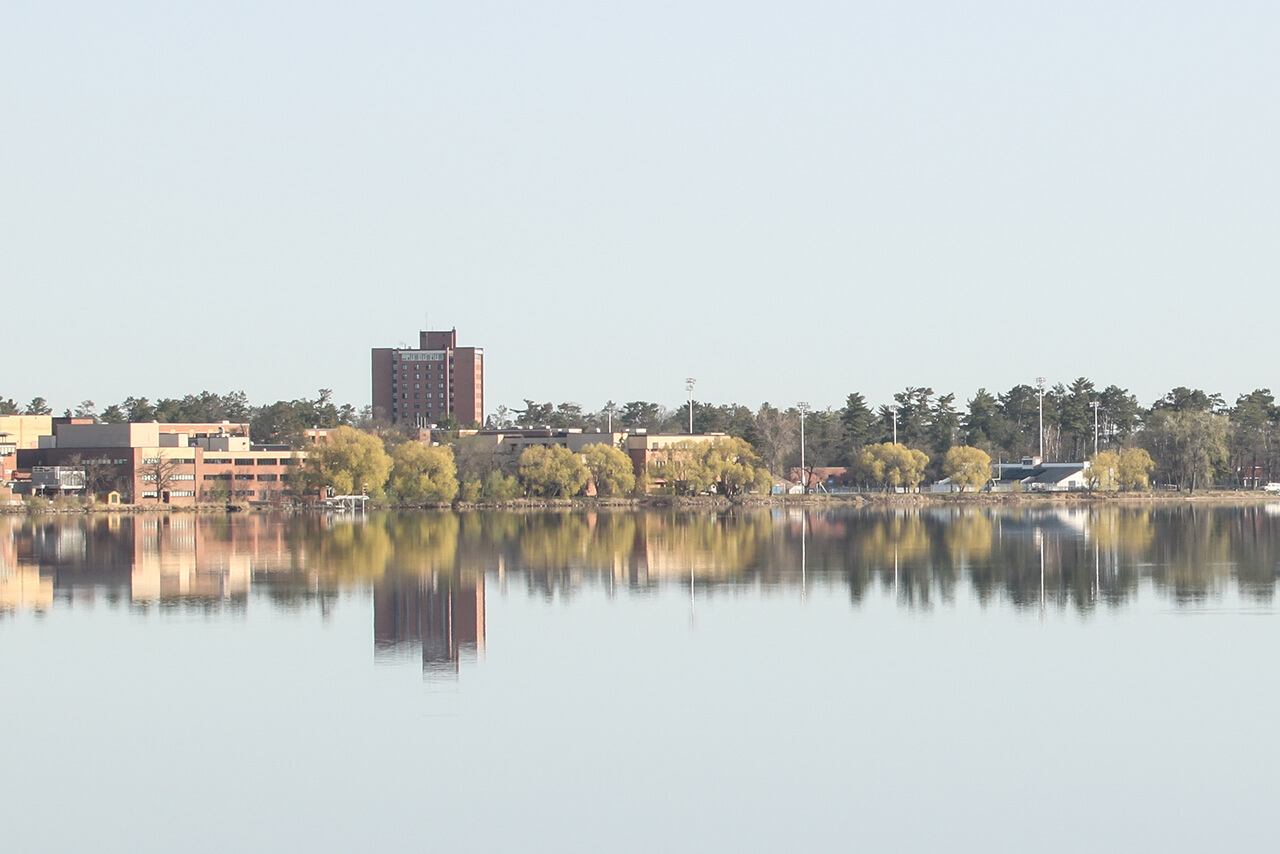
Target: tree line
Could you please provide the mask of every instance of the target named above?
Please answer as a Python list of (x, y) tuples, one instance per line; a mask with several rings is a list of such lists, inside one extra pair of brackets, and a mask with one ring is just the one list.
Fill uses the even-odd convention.
[[(224, 421), (250, 424), (250, 435), (259, 443), (302, 447), (305, 432), (308, 428), (347, 426), (368, 429), (377, 426), (370, 405), (359, 409), (350, 404), (334, 404), (331, 389), (320, 389), (315, 399), (306, 397), (253, 406), (244, 391), (232, 391), (222, 395), (208, 390), (178, 398), (160, 398), (153, 401), (146, 397), (129, 397), (100, 409), (93, 400), (83, 400), (77, 406), (63, 410), (63, 417), (87, 418), (100, 423), (216, 423)], [(53, 409), (44, 397), (35, 397), (24, 407), (15, 403), (13, 399), (0, 397), (0, 415), (53, 415)]]
[[(691, 402), (694, 433), (721, 432), (749, 443), (761, 466), (779, 478), (801, 465), (800, 435), (803, 418), (804, 464), (809, 474), (824, 466), (858, 468), (866, 447), (897, 443), (928, 458), (917, 478), (922, 482), (943, 477), (947, 452), (956, 446), (983, 450), (996, 463), (1042, 454), (1046, 460), (1081, 461), (1099, 452), (1141, 448), (1151, 456), (1153, 481), (1191, 490), (1215, 485), (1250, 489), (1280, 479), (1280, 408), (1269, 388), (1255, 389), (1229, 402), (1220, 394), (1178, 386), (1144, 408), (1129, 390), (1080, 377), (1069, 383), (1038, 386), (1019, 384), (1002, 393), (980, 388), (967, 401), (923, 387), (908, 386), (877, 407), (859, 392), (849, 392), (842, 406), (807, 411), (765, 403), (754, 409), (739, 403)], [(395, 433), (372, 416), (371, 408), (334, 403), (330, 389), (320, 389), (318, 395), (254, 406), (241, 390), (223, 394), (207, 391), (178, 398), (131, 397), (100, 409), (89, 399), (62, 414), (108, 422), (248, 422), (255, 441), (302, 447), (306, 428), (342, 426)], [(690, 403), (672, 409), (651, 401), (609, 402), (593, 412), (574, 402), (550, 403), (525, 399), (521, 408), (500, 407), (485, 421), (488, 428), (545, 427), (556, 429), (646, 430), (652, 433), (683, 433), (689, 427)], [(24, 407), (0, 396), (0, 414), (52, 414), (48, 401), (38, 396)], [(477, 454), (458, 447), (460, 467)], [(437, 425), (446, 432), (464, 426), (447, 420)], [(495, 467), (487, 464), (477, 478), (482, 484)], [(903, 475), (904, 483), (917, 479), (915, 472)]]
[(443, 504), (455, 501), (502, 501), (517, 498), (566, 498), (589, 494), (600, 497), (623, 496), (654, 487), (669, 494), (690, 496), (711, 493), (732, 497), (751, 491), (768, 493), (774, 482), (745, 439), (729, 437), (712, 442), (677, 442), (662, 450), (638, 480), (628, 453), (606, 441), (588, 444), (576, 452), (564, 446), (530, 446), (517, 456), (501, 453), (491, 438), (453, 434), (442, 442), (429, 444), (396, 431), (368, 432), (341, 426), (330, 435), (328, 441), (311, 447), (298, 472), (303, 490), (309, 494), (363, 494), (404, 504)]
[[(918, 474), (905, 461), (895, 467), (903, 484), (945, 477), (947, 453), (955, 446), (981, 449), (996, 463), (1038, 456), (1055, 461), (1084, 461), (1099, 453), (1141, 449), (1149, 456), (1152, 482), (1186, 490), (1214, 486), (1254, 488), (1280, 479), (1280, 409), (1270, 389), (1262, 388), (1240, 395), (1230, 404), (1221, 394), (1179, 386), (1144, 407), (1127, 389), (1080, 377), (1071, 382), (1040, 386), (1021, 383), (1001, 393), (980, 388), (965, 402), (952, 393), (939, 394), (929, 387), (908, 386), (877, 407), (861, 393), (849, 392), (843, 406), (807, 410), (764, 403), (755, 409), (736, 403), (691, 402), (694, 433), (722, 432), (748, 441), (772, 474), (782, 476), (801, 465), (801, 420), (804, 424), (804, 464), (808, 475), (823, 467), (848, 467), (858, 473), (868, 472), (864, 448), (895, 443), (928, 457)], [(650, 432), (679, 433), (689, 429), (690, 403), (671, 409), (650, 401), (608, 402), (598, 411), (586, 411), (578, 403), (538, 403), (527, 398), (521, 408), (499, 407), (485, 425), (493, 428), (520, 427), (644, 429)], [(864, 477), (867, 483), (881, 482), (874, 468)], [(1131, 466), (1144, 467), (1140, 458), (1130, 456)]]

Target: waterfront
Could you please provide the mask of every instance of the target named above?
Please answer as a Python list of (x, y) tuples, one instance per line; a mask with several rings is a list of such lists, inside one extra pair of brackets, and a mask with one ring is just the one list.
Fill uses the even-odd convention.
[(14, 730), (0, 802), (12, 850), (242, 850), (458, 847), (481, 850), (830, 850), (854, 847), (878, 850), (1189, 850), (1255, 843), (1277, 792), (1273, 727), (1276, 581), (1280, 520), (1267, 505), (1214, 508), (1055, 507), (957, 510), (373, 515), (365, 523), (309, 517), (25, 517), (0, 521), (0, 679)]

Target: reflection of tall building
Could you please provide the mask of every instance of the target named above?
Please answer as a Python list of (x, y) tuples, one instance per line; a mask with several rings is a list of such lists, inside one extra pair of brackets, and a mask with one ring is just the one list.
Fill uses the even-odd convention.
[(376, 587), (374, 593), (374, 627), (375, 649), (381, 653), (395, 652), (404, 648), (420, 647), (424, 670), (457, 669), (459, 661), (482, 655), (485, 641), (485, 604), (483, 575), (452, 587), (441, 585), (439, 576), (388, 580)]

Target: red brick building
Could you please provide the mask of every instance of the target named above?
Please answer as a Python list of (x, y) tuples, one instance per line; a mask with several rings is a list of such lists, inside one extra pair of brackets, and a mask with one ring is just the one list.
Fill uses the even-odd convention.
[(483, 348), (457, 346), (457, 334), (456, 329), (448, 331), (421, 331), (418, 348), (372, 348), (372, 404), (375, 417), (397, 424), (414, 424), (425, 427), (451, 416), (462, 425), (482, 426), (484, 418)]

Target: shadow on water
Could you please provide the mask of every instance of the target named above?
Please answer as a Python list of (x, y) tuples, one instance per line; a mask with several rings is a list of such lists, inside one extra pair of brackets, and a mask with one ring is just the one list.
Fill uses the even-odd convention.
[(1280, 522), (1271, 505), (1205, 508), (1204, 507), (1046, 506), (1009, 509), (933, 508), (869, 512), (844, 508), (634, 512), (384, 513), (357, 520), (316, 515), (8, 517), (0, 521), (0, 616), (22, 610), (44, 612), (57, 605), (203, 614), (242, 611), (252, 594), (284, 610), (328, 610), (348, 590), (372, 592), (376, 649), (381, 657), (420, 653), (426, 669), (455, 669), (459, 661), (483, 654), (486, 584), (543, 600), (570, 599), (587, 588), (642, 595), (672, 584), (692, 585), (701, 597), (742, 588), (844, 588), (855, 607), (871, 596), (888, 596), (908, 610), (929, 610), (966, 595), (984, 605), (1001, 602), (1026, 610), (1123, 608), (1148, 587), (1180, 606), (1216, 601), (1232, 590), (1245, 602), (1269, 604), (1275, 594)]

